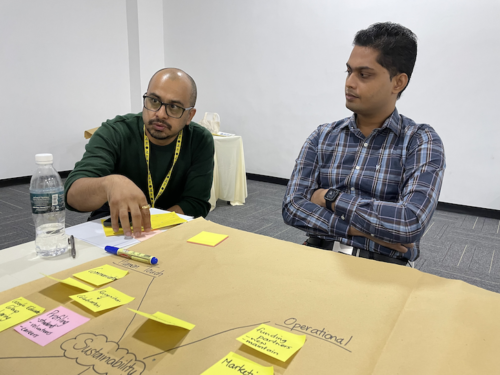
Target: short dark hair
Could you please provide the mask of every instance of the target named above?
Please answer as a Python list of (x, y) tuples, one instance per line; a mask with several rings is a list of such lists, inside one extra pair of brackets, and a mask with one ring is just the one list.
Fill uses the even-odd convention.
[[(357, 46), (373, 48), (379, 52), (377, 62), (383, 67), (388, 70), (391, 80), (396, 74), (405, 73), (408, 77), (408, 83), (409, 83), (414, 67), (417, 55), (417, 37), (411, 30), (399, 24), (388, 22), (383, 23), (376, 23), (364, 30), (361, 30), (356, 33), (353, 44)], [(398, 99), (408, 85), (398, 94)]]

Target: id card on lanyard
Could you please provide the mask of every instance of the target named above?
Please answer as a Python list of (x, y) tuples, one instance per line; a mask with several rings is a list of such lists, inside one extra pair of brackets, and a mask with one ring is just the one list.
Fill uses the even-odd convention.
[(164, 180), (158, 193), (155, 198), (154, 190), (149, 164), (149, 159), (150, 153), (149, 140), (146, 134), (145, 125), (144, 127), (144, 144), (145, 156), (147, 164), (148, 170), (148, 187), (151, 207), (155, 208), (155, 203), (164, 191), (167, 186), (171, 176), (174, 167), (177, 161), (180, 152), (182, 140), (183, 130), (180, 131), (178, 135), (176, 145), (173, 163), (171, 168)]

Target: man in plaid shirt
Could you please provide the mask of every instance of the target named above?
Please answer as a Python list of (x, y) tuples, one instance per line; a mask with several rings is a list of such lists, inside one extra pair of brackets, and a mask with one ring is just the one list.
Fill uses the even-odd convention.
[(345, 87), (346, 107), (353, 112), (352, 117), (319, 126), (308, 138), (300, 151), (284, 198), (282, 213), (286, 223), (307, 232), (309, 238), (304, 244), (328, 250), (334, 250), (361, 257), (403, 265), (412, 265), (419, 255), (419, 241), (429, 223), (438, 202), (445, 166), (443, 142), (433, 128), (425, 124), (418, 124), (397, 112), (396, 103), (410, 80), (417, 54), (416, 36), (407, 28), (393, 23), (378, 23), (356, 33), (354, 47), (347, 63), (347, 75)]

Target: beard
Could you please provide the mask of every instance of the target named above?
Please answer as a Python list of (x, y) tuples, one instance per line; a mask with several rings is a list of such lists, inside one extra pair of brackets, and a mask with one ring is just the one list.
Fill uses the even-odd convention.
[(153, 123), (160, 123), (165, 126), (168, 130), (172, 130), (172, 126), (164, 121), (160, 120), (150, 120), (148, 123), (149, 127), (147, 127), (148, 133), (154, 138), (160, 140), (168, 139), (168, 138), (172, 137), (172, 135), (168, 135), (163, 133), (163, 132), (155, 130), (153, 127)]

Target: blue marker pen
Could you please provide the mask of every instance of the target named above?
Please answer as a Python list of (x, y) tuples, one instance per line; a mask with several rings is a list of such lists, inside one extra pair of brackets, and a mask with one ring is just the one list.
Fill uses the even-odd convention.
[(125, 258), (142, 262), (154, 265), (158, 263), (158, 259), (149, 255), (144, 254), (132, 251), (111, 246), (106, 246), (105, 249), (108, 252)]

